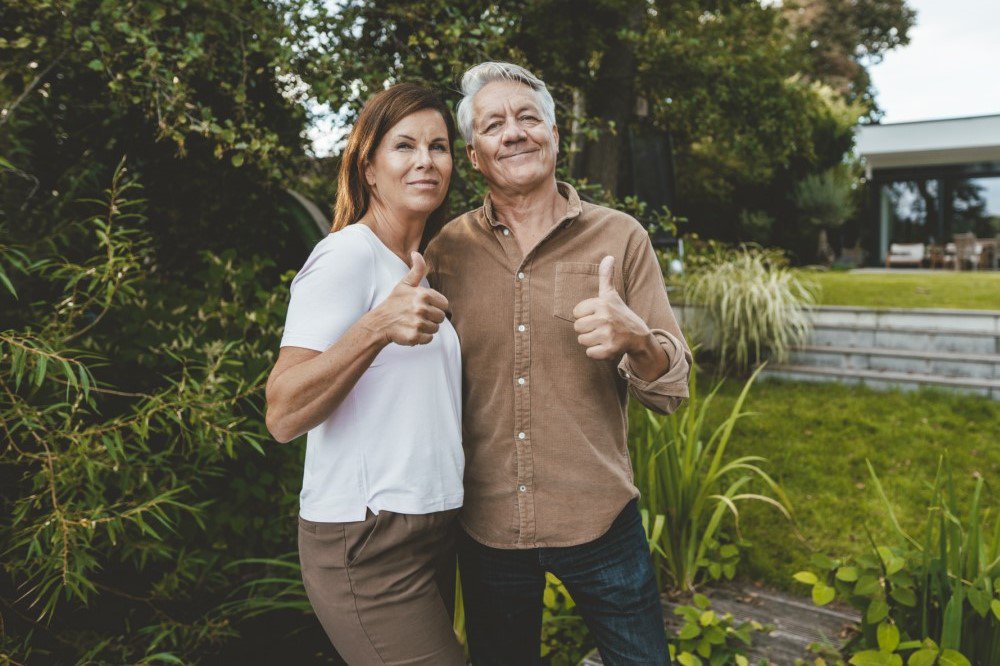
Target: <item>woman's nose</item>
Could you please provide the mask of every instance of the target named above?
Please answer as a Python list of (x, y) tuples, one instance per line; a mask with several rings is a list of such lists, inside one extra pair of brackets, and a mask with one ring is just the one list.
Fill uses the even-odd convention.
[(429, 168), (433, 163), (429, 149), (423, 148), (416, 151), (416, 164), (417, 168)]

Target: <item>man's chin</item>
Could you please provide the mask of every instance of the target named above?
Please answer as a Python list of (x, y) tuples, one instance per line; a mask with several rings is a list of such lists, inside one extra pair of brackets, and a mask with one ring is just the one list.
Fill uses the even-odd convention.
[(531, 188), (542, 184), (554, 178), (554, 171), (547, 170), (539, 166), (529, 169), (520, 169), (507, 173), (499, 183), (501, 187)]

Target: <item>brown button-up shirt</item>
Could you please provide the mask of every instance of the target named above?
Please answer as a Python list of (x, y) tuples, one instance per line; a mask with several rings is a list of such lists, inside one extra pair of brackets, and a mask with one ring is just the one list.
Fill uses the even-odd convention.
[[(603, 535), (626, 503), (637, 495), (626, 443), (628, 389), (644, 405), (661, 412), (672, 412), (688, 394), (689, 352), (669, 304), (662, 277), (647, 231), (632, 217), (612, 209), (582, 202), (572, 186), (559, 182), (559, 191), (568, 201), (568, 213), (523, 257), (512, 232), (497, 220), (488, 195), (483, 206), (447, 224), (427, 249), (431, 284), (449, 299), (451, 320), (461, 339), (463, 367), (463, 438), (466, 457), (465, 502), (459, 519), (466, 532), (480, 543), (497, 548), (527, 548), (578, 545)], [(604, 256), (614, 255), (614, 283), (624, 301), (649, 326), (671, 360), (667, 373), (649, 382), (635, 376), (626, 354), (619, 362), (591, 360), (577, 340), (572, 312), (579, 301), (598, 296), (598, 265)]]

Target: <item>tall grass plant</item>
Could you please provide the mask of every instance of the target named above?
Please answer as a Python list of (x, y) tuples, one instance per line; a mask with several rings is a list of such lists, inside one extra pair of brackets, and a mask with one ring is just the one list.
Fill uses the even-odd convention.
[[(783, 490), (763, 468), (764, 457), (749, 455), (727, 460), (726, 453), (736, 422), (750, 414), (742, 406), (759, 371), (759, 369), (745, 383), (728, 416), (713, 430), (709, 431), (705, 421), (721, 382), (704, 398), (698, 392), (697, 372), (692, 372), (687, 403), (671, 416), (663, 417), (635, 407), (629, 444), (636, 484), (641, 493), (640, 505), (648, 514), (646, 524), (661, 585), (674, 592), (689, 593), (706, 580), (734, 576), (738, 554), (740, 505), (748, 501), (771, 505), (786, 518), (791, 519), (791, 505)], [(732, 535), (726, 531), (730, 525), (736, 530)]]
[(717, 255), (716, 260), (703, 265), (685, 278), (683, 289), (685, 305), (692, 306), (688, 333), (695, 342), (718, 356), (720, 371), (743, 374), (755, 364), (769, 358), (780, 363), (787, 359), (792, 348), (805, 342), (811, 330), (809, 310), (815, 301), (815, 285), (774, 258), (773, 254), (761, 249), (744, 246), (738, 250)]

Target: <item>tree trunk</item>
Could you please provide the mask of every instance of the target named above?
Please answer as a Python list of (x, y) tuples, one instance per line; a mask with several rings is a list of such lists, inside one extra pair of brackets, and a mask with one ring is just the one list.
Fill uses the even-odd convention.
[(634, 31), (641, 26), (644, 4), (635, 2), (621, 14), (621, 23), (608, 29), (616, 35), (609, 42), (601, 60), (596, 78), (587, 95), (588, 113), (604, 122), (614, 122), (615, 132), (603, 131), (597, 140), (589, 143), (582, 154), (580, 176), (600, 184), (617, 196), (627, 158), (627, 132), (634, 118), (635, 100), (636, 61), (633, 43), (616, 36), (623, 27)]

